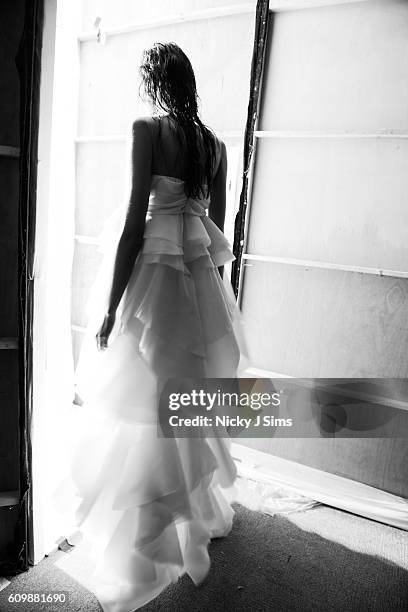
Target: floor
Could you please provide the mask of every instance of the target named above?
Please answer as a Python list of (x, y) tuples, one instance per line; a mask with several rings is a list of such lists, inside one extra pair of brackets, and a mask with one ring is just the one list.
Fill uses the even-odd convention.
[[(212, 565), (209, 575), (201, 586), (196, 588), (187, 575), (165, 591), (155, 600), (143, 608), (143, 612), (241, 612), (275, 611), (281, 612), (406, 612), (408, 608), (408, 532), (387, 526), (322, 505), (286, 516), (279, 515), (271, 516), (235, 504), (236, 513), (233, 530), (227, 538), (213, 541), (210, 547)], [(70, 553), (58, 551), (23, 574), (14, 577), (9, 585), (0, 592), (0, 611), (5, 612), (43, 612), (100, 612), (101, 608), (94, 596), (54, 564)], [(67, 604), (12, 604), (7, 601), (11, 593), (28, 593), (36, 591), (45, 593), (65, 591)]]

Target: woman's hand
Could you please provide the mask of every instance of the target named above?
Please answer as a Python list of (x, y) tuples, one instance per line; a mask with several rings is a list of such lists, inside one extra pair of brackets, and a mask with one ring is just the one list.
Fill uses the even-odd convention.
[(115, 320), (115, 314), (113, 313), (111, 314), (107, 313), (104, 318), (103, 322), (100, 329), (96, 335), (97, 347), (99, 351), (107, 349), (108, 345), (108, 338), (111, 333), (114, 326)]

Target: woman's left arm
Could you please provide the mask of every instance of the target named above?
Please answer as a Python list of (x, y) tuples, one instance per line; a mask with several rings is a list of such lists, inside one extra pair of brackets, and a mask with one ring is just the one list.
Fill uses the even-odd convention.
[(151, 180), (152, 150), (152, 143), (149, 128), (145, 119), (138, 119), (133, 124), (132, 159), (132, 175), (131, 192), (124, 227), (118, 245), (114, 265), (113, 277), (108, 304), (108, 309), (100, 329), (96, 335), (98, 349), (107, 348), (107, 342), (114, 325), (116, 311), (128, 282), (137, 256), (143, 243), (144, 228), (150, 192)]

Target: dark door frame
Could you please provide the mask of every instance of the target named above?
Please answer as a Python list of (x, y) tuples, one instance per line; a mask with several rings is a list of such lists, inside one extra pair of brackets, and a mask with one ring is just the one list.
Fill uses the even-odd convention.
[(7, 562), (0, 567), (1, 574), (12, 575), (27, 570), (32, 561), (33, 536), (32, 521), (32, 469), (31, 436), (33, 396), (33, 310), (34, 253), (35, 234), (39, 115), (42, 37), (44, 18), (44, 0), (26, 0), (23, 32), (16, 58), (16, 62), (20, 83), (20, 168), (18, 223), (18, 329), (19, 409), (19, 493), (18, 515), (14, 530), (14, 537), (8, 552)]
[(268, 38), (268, 28), (270, 20), (269, 0), (257, 0), (253, 52), (252, 57), (250, 81), (250, 93), (244, 139), (242, 188), (240, 196), (239, 209), (235, 219), (233, 252), (235, 259), (232, 265), (231, 282), (236, 296), (238, 297), (242, 263), (248, 202), (250, 195), (249, 177), (254, 146), (254, 132), (256, 128), (261, 96), (261, 83), (265, 60), (265, 52)]

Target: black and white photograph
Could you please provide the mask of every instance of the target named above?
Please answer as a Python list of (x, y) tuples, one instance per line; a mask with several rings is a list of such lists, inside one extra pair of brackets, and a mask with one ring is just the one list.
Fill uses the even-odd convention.
[(0, 0), (0, 612), (406, 612), (408, 608), (408, 0)]

